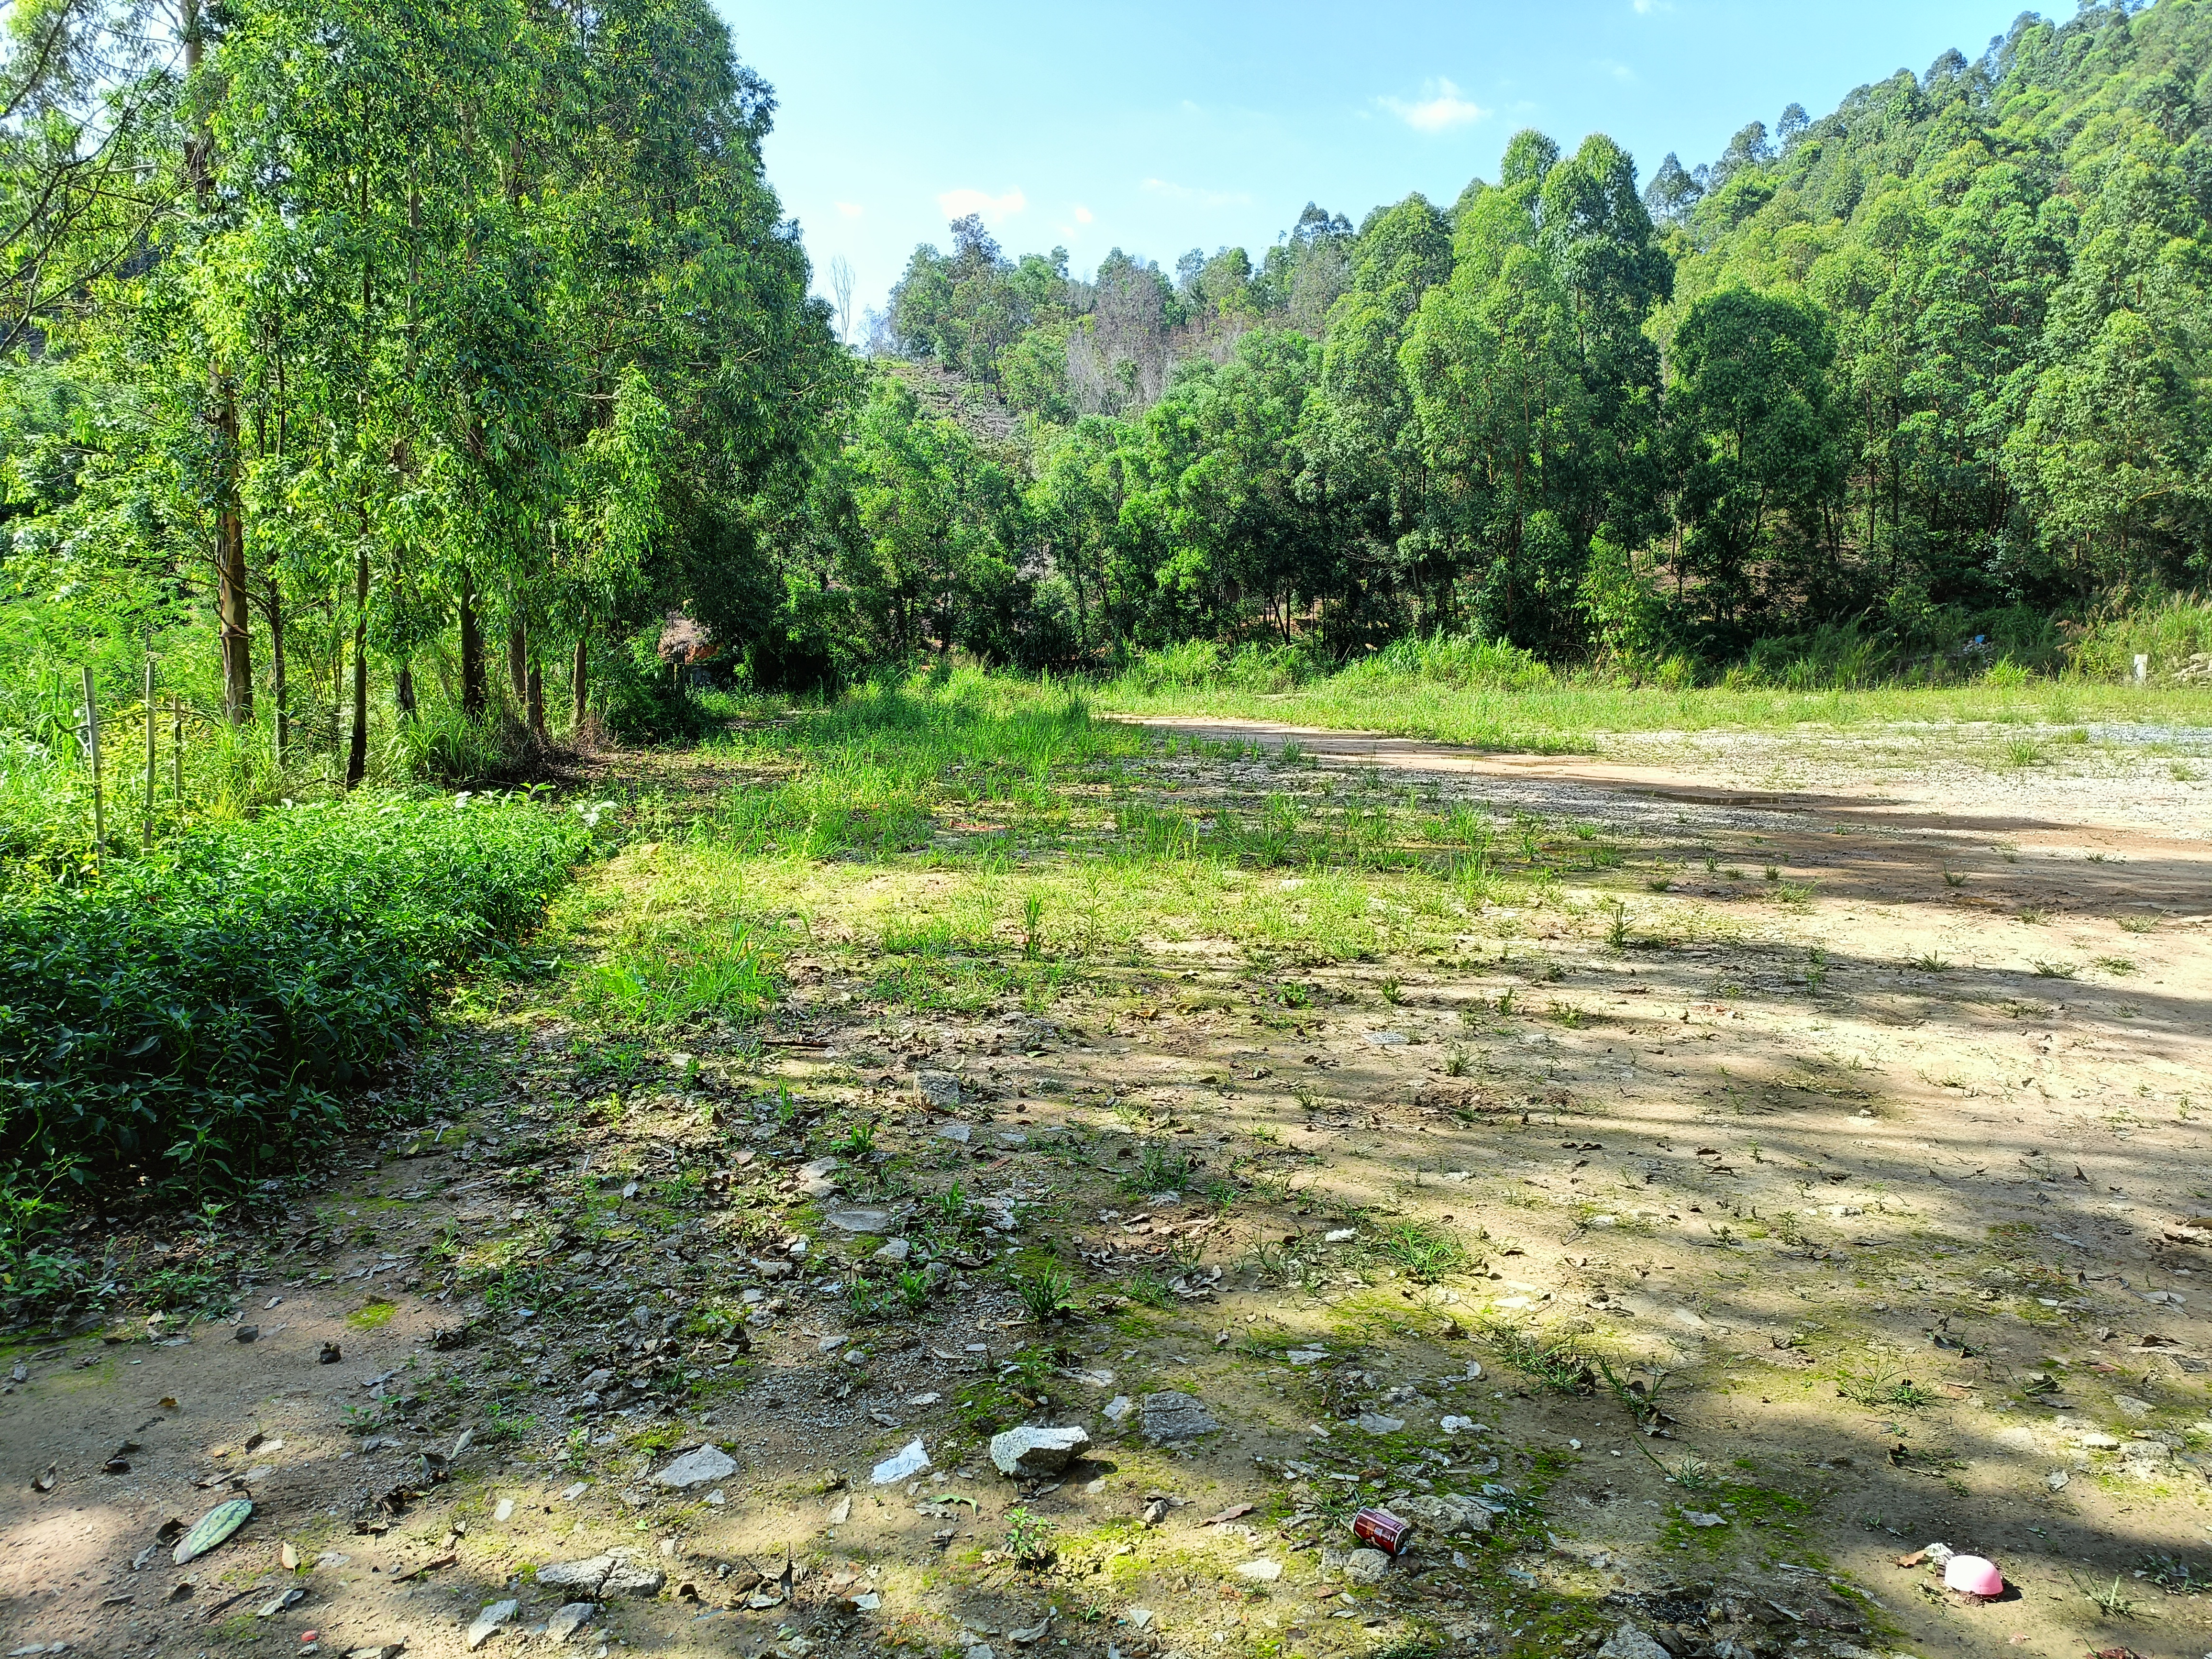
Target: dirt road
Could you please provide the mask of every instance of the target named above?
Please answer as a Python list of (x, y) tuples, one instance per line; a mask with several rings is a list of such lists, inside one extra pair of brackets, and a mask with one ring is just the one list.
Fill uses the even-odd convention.
[[(880, 946), (823, 897), (763, 1049), (730, 1030), (614, 1046), (520, 990), (410, 1079), (434, 1128), (368, 1149), (234, 1273), (231, 1322), (125, 1323), (28, 1348), (0, 1407), (0, 1621), (11, 1640), (111, 1653), (381, 1648), (458, 1654), (482, 1609), (517, 1603), (487, 1648), (538, 1646), (564, 1604), (596, 1609), (568, 1645), (792, 1655), (1068, 1649), (1088, 1656), (1459, 1653), (1759, 1656), (2201, 1654), (2212, 1648), (2212, 1285), (2210, 846), (2197, 793), (2159, 757), (2088, 744), (2013, 770), (1988, 765), (1979, 734), (1886, 735), (1896, 754), (1802, 738), (1638, 738), (1590, 761), (1483, 757), (1393, 739), (1197, 722), (1139, 781), (1188, 811), (1256, 811), (1269, 796), (1486, 808), (1504, 837), (1540, 821), (1547, 872), (1451, 911), (1425, 945), (1362, 960), (1257, 963), (1226, 917), (1182, 913), (1138, 961), (1093, 970), (1054, 1006), (945, 1013), (886, 1002)], [(1082, 1424), (1091, 1448), (1060, 1473), (1001, 1477), (987, 1442), (1017, 1424)], [(158, 1537), (240, 1488), (258, 1510), (235, 1541), (180, 1570)], [(1900, 1558), (1935, 1541), (1998, 1563), (2006, 1597), (1976, 1605)], [(1361, 1502), (1414, 1518), (1416, 1547), (1395, 1563), (1352, 1556)], [(854, 875), (920, 910), (947, 877), (925, 865)], [(1064, 1320), (1018, 1287), (1056, 1259), (1085, 1316)], [(1255, 871), (1244, 890), (1295, 906), (1325, 872)], [(698, 1446), (714, 1473), (687, 1486), (656, 1478)], [(871, 1478), (918, 1439), (927, 1470)], [(169, 1257), (205, 1259), (180, 1224)]]

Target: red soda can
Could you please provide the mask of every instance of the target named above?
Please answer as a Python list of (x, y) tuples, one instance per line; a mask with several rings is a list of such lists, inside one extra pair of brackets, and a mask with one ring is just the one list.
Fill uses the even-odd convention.
[(1394, 1557), (1402, 1553), (1408, 1544), (1413, 1530), (1413, 1523), (1379, 1508), (1362, 1508), (1355, 1516), (1352, 1528), (1356, 1536), (1367, 1545)]

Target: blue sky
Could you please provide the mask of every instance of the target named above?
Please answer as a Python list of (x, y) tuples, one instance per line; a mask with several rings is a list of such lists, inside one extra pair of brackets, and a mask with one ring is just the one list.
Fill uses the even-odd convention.
[(1170, 0), (1088, 5), (999, 0), (842, 0), (836, 4), (719, 0), (742, 57), (775, 86), (780, 108), (766, 153), (770, 178), (801, 227), (823, 289), (830, 256), (843, 254), (857, 273), (856, 311), (882, 301), (918, 240), (942, 243), (948, 217), (980, 210), (1010, 252), (1066, 246), (1079, 274), (1116, 246), (1170, 265), (1187, 249), (1242, 243), (1257, 257), (1312, 199), (1352, 219), (1416, 189), (1448, 204), (1471, 176), (1491, 177), (1510, 134), (1534, 125), (1569, 148), (1591, 131), (1607, 131), (1634, 154), (1644, 179), (1670, 149), (1689, 167), (1714, 156), (1747, 119), (1773, 121), (1793, 99), (1818, 117), (1852, 88), (1905, 68), (1919, 73), (1950, 46), (1975, 57), (2020, 11), (2019, 0), (1548, 0), (1548, 3)]

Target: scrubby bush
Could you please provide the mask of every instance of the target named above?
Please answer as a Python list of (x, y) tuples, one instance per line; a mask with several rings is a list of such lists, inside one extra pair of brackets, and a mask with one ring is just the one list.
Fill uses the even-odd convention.
[(64, 1171), (71, 1180), (193, 1190), (234, 1186), (322, 1143), (348, 1126), (340, 1091), (374, 1074), (420, 1030), (435, 984), (528, 930), (591, 842), (582, 821), (520, 799), (371, 799), (276, 811), (248, 823), (201, 829), (141, 860), (111, 860), (104, 881), (0, 896), (0, 1175)]

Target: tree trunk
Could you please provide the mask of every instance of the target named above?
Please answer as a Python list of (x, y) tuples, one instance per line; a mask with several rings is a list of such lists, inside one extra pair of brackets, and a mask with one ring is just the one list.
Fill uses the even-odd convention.
[(507, 665), (510, 690), (517, 704), (521, 705), (527, 700), (528, 653), (526, 625), (519, 617), (509, 622), (507, 641)]
[(545, 718), (543, 671), (540, 665), (533, 660), (528, 666), (526, 677), (526, 704), (528, 726), (533, 739), (541, 748), (548, 745)]
[(411, 726), (417, 720), (417, 706), (410, 662), (403, 661), (396, 674), (393, 690), (395, 707), (404, 720)]
[(475, 597), (471, 574), (465, 566), (461, 577), (459, 617), (463, 715), (471, 720), (480, 720), (484, 714), (487, 695), (483, 641), (475, 607)]
[(344, 783), (349, 790), (357, 787), (365, 777), (368, 719), (368, 670), (366, 654), (368, 631), (368, 605), (370, 577), (368, 552), (365, 544), (357, 548), (356, 570), (356, 620), (353, 645), (352, 722)]
[(215, 551), (217, 571), (217, 609), (227, 719), (234, 726), (247, 723), (253, 714), (246, 565), (236, 476), (239, 441), (238, 416), (234, 389), (226, 380), (218, 386), (217, 446), (222, 479), (217, 506)]
[(588, 665), (588, 623), (580, 629), (574, 645), (572, 669), (572, 730), (580, 732), (587, 714)]

